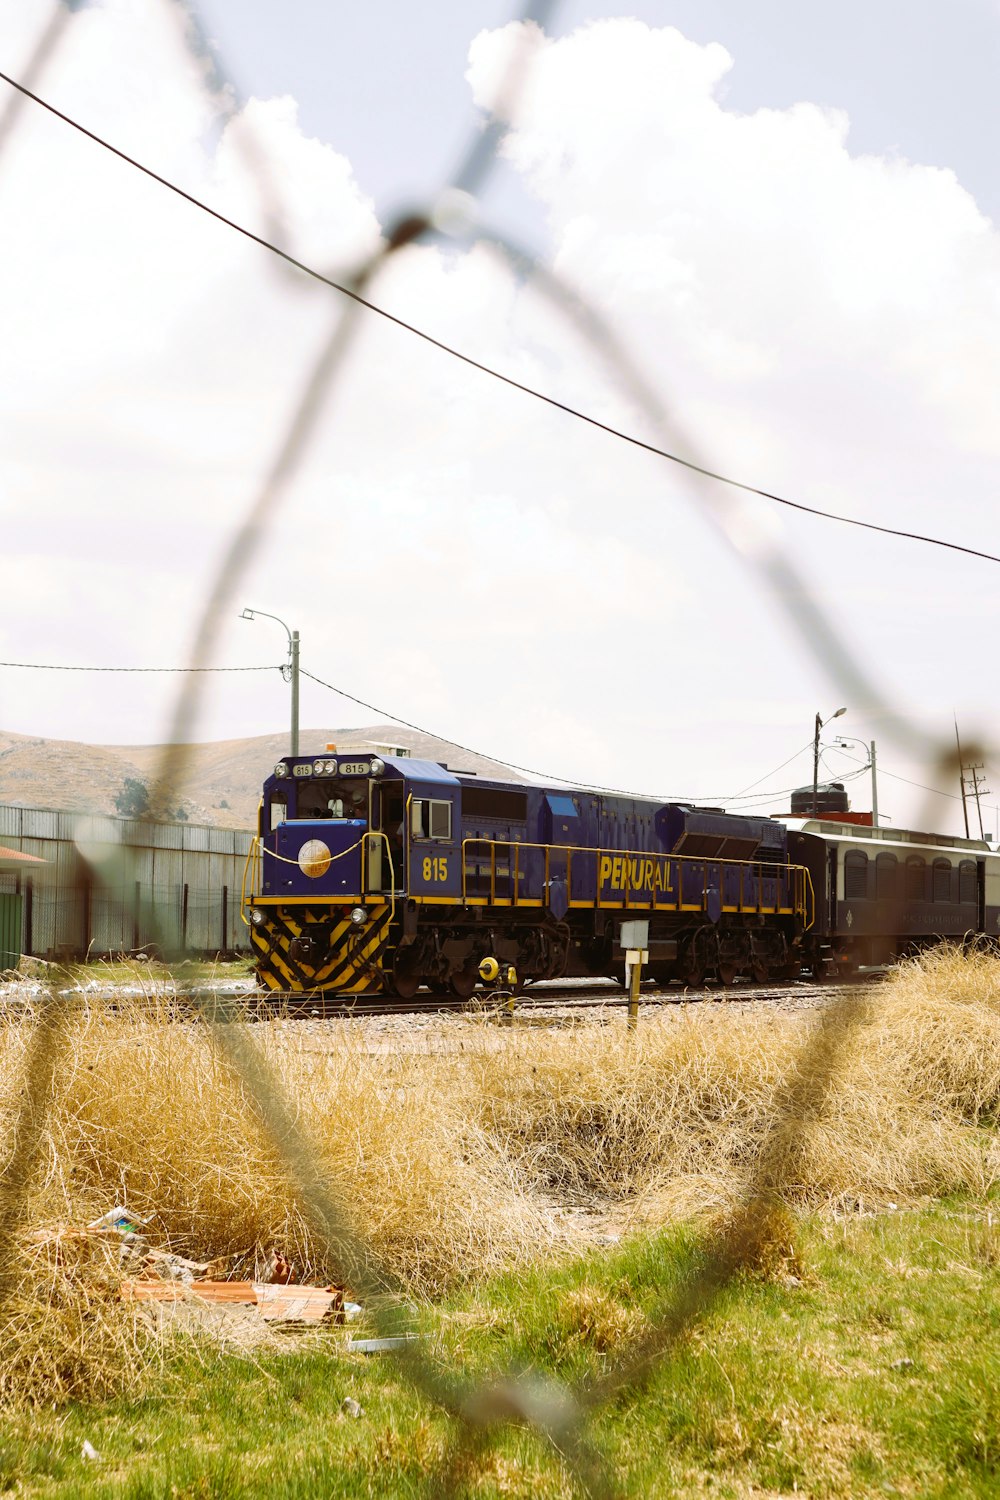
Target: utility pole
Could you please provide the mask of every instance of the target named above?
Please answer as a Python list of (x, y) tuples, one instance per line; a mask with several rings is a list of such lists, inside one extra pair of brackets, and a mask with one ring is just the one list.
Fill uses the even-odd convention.
[(298, 629), (291, 631), (290, 644), (291, 699), (291, 756), (296, 757), (299, 752), (299, 698), (300, 676), (299, 668), (300, 652), (300, 637)]
[(830, 717), (827, 721), (823, 721), (819, 712), (815, 715), (814, 738), (814, 752), (812, 813), (813, 817), (818, 817), (818, 776), (820, 741), (820, 733), (825, 724), (847, 713), (846, 707), (839, 707)]
[(959, 772), (960, 776), (960, 785), (966, 838), (970, 836), (969, 831), (968, 814), (966, 796), (966, 786), (960, 741), (956, 715), (954, 719)]
[(985, 784), (985, 763), (979, 762), (966, 764), (962, 757), (956, 716), (955, 720), (956, 742), (958, 753), (961, 792), (966, 836), (970, 836), (968, 817), (968, 798), (971, 793), (975, 800), (981, 840), (985, 841), (981, 797), (990, 794), (990, 790)]
[(877, 786), (876, 763), (876, 745), (874, 739), (870, 743), (870, 756), (872, 787), (872, 821), (874, 829), (879, 827)]
[(298, 630), (291, 630), (283, 620), (278, 617), (263, 611), (244, 608), (240, 618), (252, 620), (259, 616), (273, 620), (284, 628), (288, 637), (289, 659), (288, 665), (282, 668), (282, 675), (291, 685), (291, 706), (290, 753), (293, 757), (299, 754), (299, 695), (300, 673), (300, 638)]
[(963, 769), (969, 773), (969, 778), (971, 782), (970, 790), (975, 798), (981, 838), (985, 839), (982, 815), (981, 796), (990, 794), (990, 790), (985, 784), (985, 774), (980, 776), (980, 772), (986, 773), (984, 763), (971, 763)]

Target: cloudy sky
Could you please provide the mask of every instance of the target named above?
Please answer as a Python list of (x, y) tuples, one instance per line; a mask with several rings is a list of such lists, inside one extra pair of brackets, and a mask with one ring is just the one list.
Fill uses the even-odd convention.
[[(784, 0), (609, 4), (570, 0), (525, 38), (499, 2), (355, 5), (212, 0), (201, 12), (217, 66), (196, 50), (175, 0), (96, 0), (71, 15), (36, 85), (49, 102), (218, 210), (338, 278), (374, 251), (395, 215), (436, 195), (489, 111), (513, 43), (522, 40), (521, 98), (478, 215), (528, 247), (608, 322), (658, 394), (661, 426), (532, 277), (480, 244), (439, 240), (399, 252), (369, 288), (374, 302), (466, 354), (605, 422), (799, 503), (999, 553), (1000, 183), (995, 168), (1000, 7), (995, 0), (807, 6)], [(935, 782), (925, 737), (980, 736), (995, 779), (998, 564), (813, 518), (690, 480), (684, 471), (474, 371), (374, 314), (363, 313), (279, 506), (229, 590), (211, 661), (224, 667), (279, 663), (285, 651), (280, 625), (236, 618), (248, 604), (301, 629), (304, 667), (347, 692), (463, 744), (567, 778), (716, 800), (752, 788), (770, 810), (810, 776), (812, 718), (848, 706), (834, 729), (879, 746), (881, 808), (896, 820), (958, 831), (961, 807), (893, 778)], [(226, 548), (278, 451), (309, 371), (344, 311), (341, 297), (282, 269), (273, 258), (28, 102), (0, 145), (2, 375), (0, 489), (6, 559), (2, 659), (76, 666), (163, 667), (185, 664)], [(0, 729), (69, 739), (144, 744), (167, 735), (177, 683), (171, 676), (66, 674), (0, 669)], [(264, 733), (287, 722), (288, 689), (276, 674), (212, 676), (200, 703), (199, 740)], [(20, 78), (52, 14), (51, 0), (22, 0), (0, 17), (0, 71)], [(374, 714), (306, 681), (303, 725), (370, 723)], [(847, 658), (876, 681), (875, 699), (815, 651), (818, 608)], [(824, 755), (825, 774), (849, 774), (863, 757), (858, 746)]]

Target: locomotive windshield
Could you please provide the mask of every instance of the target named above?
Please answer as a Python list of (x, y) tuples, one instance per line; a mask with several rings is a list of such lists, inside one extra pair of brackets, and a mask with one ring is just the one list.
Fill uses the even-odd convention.
[(297, 787), (297, 814), (298, 819), (319, 818), (343, 818), (366, 819), (368, 812), (368, 782), (354, 778), (318, 778)]
[(351, 778), (315, 778), (298, 784), (295, 788), (295, 805), (291, 815), (299, 819), (349, 818), (366, 820), (368, 816), (368, 781), (355, 777)]

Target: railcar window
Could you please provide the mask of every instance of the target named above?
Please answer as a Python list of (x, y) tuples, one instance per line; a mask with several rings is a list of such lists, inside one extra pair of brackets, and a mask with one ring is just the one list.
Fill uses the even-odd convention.
[(977, 900), (977, 883), (976, 864), (972, 861), (963, 861), (959, 867), (959, 901), (964, 904), (974, 904)]
[(423, 799), (414, 799), (411, 804), (411, 835), (415, 838), (426, 838), (446, 840), (451, 839), (451, 827), (452, 805), (450, 801)]
[(876, 895), (878, 899), (893, 899), (897, 893), (897, 859), (895, 855), (889, 854), (879, 854), (876, 860)]
[(287, 819), (287, 796), (283, 794), (273, 794), (270, 800), (269, 811), (269, 831), (273, 832), (277, 827)]
[(907, 859), (906, 866), (906, 896), (908, 900), (920, 901), (925, 899), (925, 876), (926, 868), (924, 860), (919, 857), (912, 856)]
[(951, 866), (949, 862), (944, 860), (936, 860), (933, 865), (932, 876), (932, 886), (933, 894), (932, 899), (936, 902), (948, 902), (951, 898)]
[(867, 895), (867, 882), (868, 856), (861, 851), (852, 851), (846, 854), (844, 861), (844, 889), (845, 899), (864, 899)]

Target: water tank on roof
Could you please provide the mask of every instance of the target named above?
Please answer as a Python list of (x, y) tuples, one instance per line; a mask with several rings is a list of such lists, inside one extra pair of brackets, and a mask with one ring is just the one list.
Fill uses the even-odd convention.
[(812, 785), (800, 788), (791, 794), (791, 811), (793, 816), (802, 817), (818, 816), (829, 817), (848, 812), (850, 807), (849, 798), (843, 783), (834, 782), (820, 784), (817, 789), (814, 804), (814, 793)]

